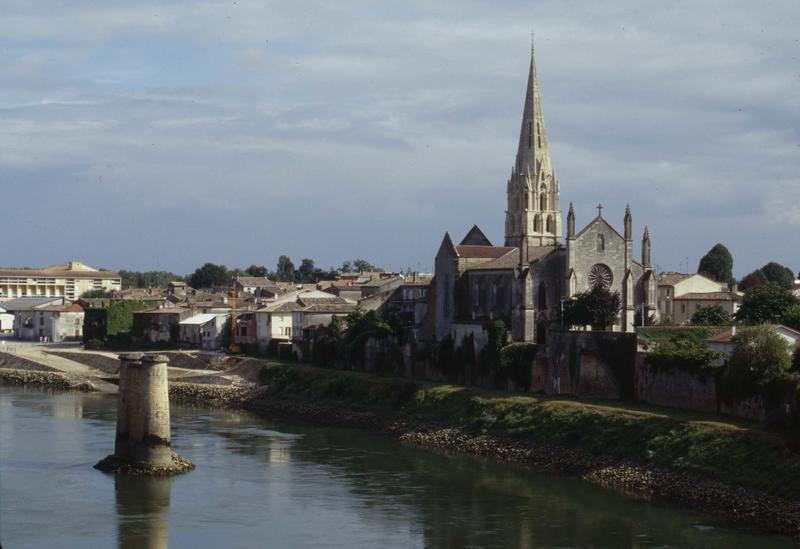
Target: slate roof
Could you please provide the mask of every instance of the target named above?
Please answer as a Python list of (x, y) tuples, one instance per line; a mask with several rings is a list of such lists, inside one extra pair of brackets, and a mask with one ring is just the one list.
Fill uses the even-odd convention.
[(195, 315), (184, 320), (179, 323), (181, 325), (199, 325), (201, 326), (215, 319), (219, 316), (228, 316), (223, 314), (205, 313)]
[(9, 312), (42, 308), (49, 305), (62, 304), (64, 303), (64, 299), (60, 297), (23, 297), (0, 302), (0, 307)]
[(458, 255), (463, 258), (498, 258), (503, 256), (518, 248), (513, 247), (489, 246), (475, 245), (459, 245), (455, 247)]

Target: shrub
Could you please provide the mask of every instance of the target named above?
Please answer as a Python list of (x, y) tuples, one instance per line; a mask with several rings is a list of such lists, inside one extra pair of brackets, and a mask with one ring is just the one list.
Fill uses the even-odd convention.
[(734, 340), (734, 347), (729, 361), (729, 365), (725, 382), (725, 391), (728, 396), (737, 396), (750, 393), (754, 390), (762, 392), (769, 386), (786, 378), (790, 371), (792, 360), (788, 345), (776, 331), (765, 325), (753, 328), (741, 330)]
[(689, 370), (701, 370), (710, 368), (715, 361), (725, 356), (708, 348), (703, 341), (691, 334), (680, 332), (668, 340), (660, 340), (646, 358), (646, 363), (657, 368), (667, 369), (672, 368), (679, 368)]
[(531, 379), (531, 369), (532, 363), (536, 355), (538, 348), (536, 344), (523, 342), (507, 344), (500, 352), (500, 364), (507, 375), (516, 385), (518, 389), (526, 390), (530, 387)]
[(731, 323), (731, 315), (720, 305), (716, 304), (711, 306), (701, 307), (694, 313), (691, 319), (691, 324), (694, 325), (715, 326), (728, 325)]

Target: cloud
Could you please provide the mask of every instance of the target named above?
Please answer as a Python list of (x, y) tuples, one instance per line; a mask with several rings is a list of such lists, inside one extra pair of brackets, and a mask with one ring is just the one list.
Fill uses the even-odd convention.
[[(796, 21), (800, 7), (790, 0), (755, 6), (745, 1), (677, 4), (632, 1), (587, 5), (551, 1), (494, 5), (477, 2), (378, 4), (370, 2), (155, 2), (116, 2), (9, 2), (0, 21), (0, 190), (17, 204), (5, 223), (29, 227), (2, 259), (9, 265), (51, 264), (76, 254), (106, 267), (151, 269), (157, 256), (160, 266), (186, 272), (207, 259), (234, 264), (273, 263), (278, 254), (313, 257), (326, 266), (354, 254), (395, 266), (429, 265), (445, 229), (459, 235), (477, 221), (495, 241), (501, 239), (506, 182), (514, 157), (528, 64), (527, 33), (534, 26), (547, 127), (564, 203), (575, 202), (580, 219), (588, 220), (600, 200), (614, 220), (630, 202), (638, 225), (649, 224), (654, 238), (653, 258), (664, 268), (675, 268), (688, 256), (698, 258), (719, 239), (732, 249), (741, 275), (769, 259), (800, 267), (800, 249), (785, 247), (785, 232), (797, 227), (800, 104)], [(68, 222), (75, 244), (66, 245), (45, 235)], [(112, 227), (98, 231), (98, 217)]]

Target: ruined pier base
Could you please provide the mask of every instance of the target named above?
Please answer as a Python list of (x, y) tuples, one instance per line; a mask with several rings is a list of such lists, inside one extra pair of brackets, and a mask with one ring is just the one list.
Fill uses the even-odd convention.
[(170, 475), (183, 473), (195, 467), (190, 461), (171, 451), (171, 445), (167, 366), (168, 358), (162, 355), (144, 355), (140, 353), (120, 354), (118, 415), (114, 453), (99, 462), (94, 467), (107, 472), (144, 475)]

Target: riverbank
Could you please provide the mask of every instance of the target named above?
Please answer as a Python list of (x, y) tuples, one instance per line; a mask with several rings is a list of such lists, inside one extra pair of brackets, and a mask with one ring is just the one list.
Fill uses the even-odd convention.
[(693, 507), (740, 526), (746, 526), (797, 537), (800, 533), (800, 457), (779, 437), (731, 425), (676, 419), (667, 415), (579, 402), (491, 392), (302, 366), (267, 364), (262, 371), (262, 387), (254, 390), (172, 383), (171, 398), (181, 402), (243, 409), (264, 416), (306, 420), (325, 425), (363, 428), (386, 434), (405, 443), (528, 465), (542, 471), (580, 477), (585, 481), (639, 497), (652, 498)]
[(663, 411), (644, 410), (628, 407), (517, 395), (311, 367), (267, 362), (261, 372), (261, 386), (253, 390), (241, 387), (170, 382), (170, 399), (179, 403), (246, 410), (267, 417), (304, 420), (329, 426), (356, 427), (382, 433), (405, 443), (532, 466), (537, 470), (579, 477), (588, 482), (639, 497), (652, 498), (693, 507), (735, 524), (797, 537), (800, 532), (800, 459), (781, 437), (735, 425), (689, 419)]

